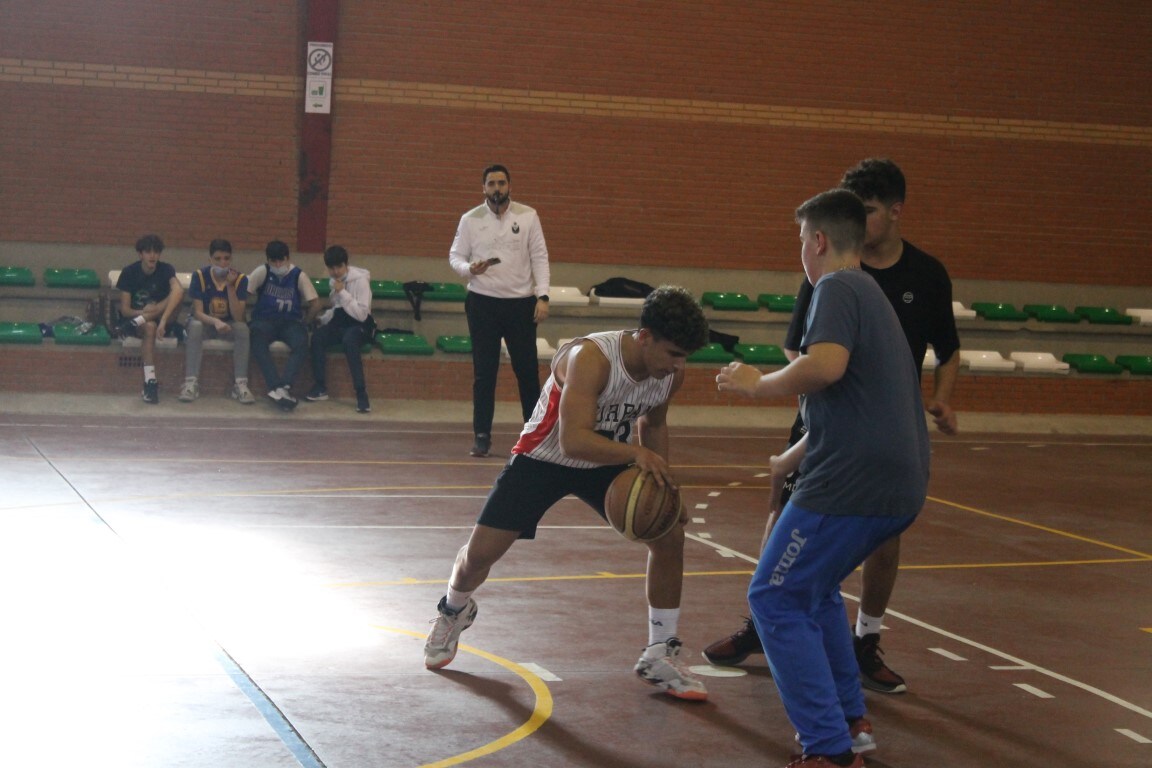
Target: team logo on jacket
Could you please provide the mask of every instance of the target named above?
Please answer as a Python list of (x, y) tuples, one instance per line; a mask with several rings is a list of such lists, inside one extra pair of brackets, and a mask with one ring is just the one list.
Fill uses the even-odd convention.
[(514, 234), (518, 234), (520, 230), (517, 222), (514, 222), (512, 226), (511, 230)]
[(902, 299), (905, 304), (910, 304), (913, 302), (914, 296), (911, 291), (908, 291), (903, 294)]

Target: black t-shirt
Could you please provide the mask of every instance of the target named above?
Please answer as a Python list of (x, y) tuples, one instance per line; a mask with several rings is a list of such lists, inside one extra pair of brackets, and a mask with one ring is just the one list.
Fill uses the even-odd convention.
[(156, 267), (152, 274), (148, 275), (143, 272), (142, 263), (137, 261), (124, 268), (117, 281), (116, 288), (131, 295), (131, 307), (138, 310), (150, 303), (154, 303), (164, 300), (169, 294), (171, 289), (170, 280), (176, 276), (174, 266), (164, 262), (157, 262)]
[[(874, 269), (862, 263), (863, 270), (874, 277), (895, 310), (914, 358), (918, 374), (922, 373), (923, 360), (929, 343), (940, 363), (948, 362), (960, 347), (952, 306), (952, 285), (948, 274), (942, 262), (903, 240), (903, 253), (895, 265), (885, 269)], [(804, 331), (805, 321), (814, 288), (805, 279), (800, 288), (785, 342), (786, 349), (799, 350)]]

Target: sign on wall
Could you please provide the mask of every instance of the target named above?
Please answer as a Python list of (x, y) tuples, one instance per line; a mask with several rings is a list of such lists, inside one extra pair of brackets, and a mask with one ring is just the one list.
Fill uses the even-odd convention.
[(305, 113), (331, 113), (333, 50), (333, 44), (325, 42), (309, 42), (307, 54), (305, 93)]

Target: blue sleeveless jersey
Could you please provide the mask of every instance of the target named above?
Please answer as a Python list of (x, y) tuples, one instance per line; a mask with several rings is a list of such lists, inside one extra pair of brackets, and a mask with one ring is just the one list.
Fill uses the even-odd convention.
[(253, 317), (293, 317), (300, 320), (303, 316), (302, 303), (298, 283), (301, 272), (300, 267), (294, 266), (285, 277), (278, 277), (268, 269), (264, 282), (258, 290), (257, 300), (253, 310)]

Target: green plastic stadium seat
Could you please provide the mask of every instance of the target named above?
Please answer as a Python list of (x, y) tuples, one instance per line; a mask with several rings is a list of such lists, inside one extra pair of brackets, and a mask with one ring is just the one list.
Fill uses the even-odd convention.
[(796, 301), (796, 296), (784, 294), (772, 294), (764, 293), (757, 296), (757, 303), (765, 307), (772, 312), (792, 313), (794, 309)]
[(23, 267), (0, 266), (0, 286), (35, 286), (35, 278), (31, 269)]
[(370, 285), (373, 298), (378, 299), (405, 299), (406, 297), (402, 282), (394, 280), (371, 280)]
[(971, 309), (984, 319), (994, 321), (1023, 321), (1029, 319), (1028, 313), (1016, 310), (1014, 304), (991, 302), (972, 302)]
[(1068, 353), (1062, 357), (1063, 362), (1069, 363), (1072, 368), (1082, 373), (1095, 373), (1112, 374), (1119, 373), (1124, 370), (1122, 366), (1110, 361), (1103, 355), (1095, 354)]
[(311, 281), (319, 297), (328, 297), (330, 294), (330, 280), (327, 278), (311, 278)]
[(44, 269), (44, 281), (46, 286), (65, 288), (100, 288), (100, 280), (95, 270), (82, 268), (78, 269), (64, 268), (49, 268)]
[(17, 344), (43, 344), (43, 338), (39, 324), (23, 322), (0, 322), (0, 343)]
[(1092, 306), (1076, 306), (1074, 312), (1079, 316), (1085, 319), (1090, 323), (1095, 324), (1126, 325), (1131, 325), (1133, 321), (1132, 317), (1121, 312), (1117, 308)]
[(712, 300), (711, 305), (714, 309), (724, 311), (758, 311), (759, 305), (745, 294), (741, 293), (717, 293)]
[(1059, 305), (1029, 304), (1023, 306), (1023, 311), (1041, 322), (1058, 323), (1078, 323), (1081, 319), (1079, 315)]
[(87, 333), (82, 333), (78, 326), (67, 324), (55, 324), (53, 328), (53, 336), (57, 345), (104, 346), (111, 345), (111, 337), (107, 329), (103, 325), (92, 326)]
[(423, 300), (428, 301), (455, 302), (464, 302), (468, 291), (464, 285), (456, 283), (430, 283), (428, 291), (423, 294)]
[(377, 343), (383, 354), (402, 355), (434, 355), (434, 349), (422, 336), (413, 334), (378, 334)]
[(787, 365), (789, 361), (781, 348), (777, 345), (763, 344), (753, 344), (737, 343), (734, 347), (734, 352), (743, 362), (753, 365)]
[(726, 363), (730, 362), (734, 359), (734, 355), (728, 352), (718, 343), (709, 343), (690, 355), (687, 359), (688, 362), (713, 363)]
[(1138, 355), (1121, 355), (1116, 357), (1115, 362), (1133, 374), (1140, 375), (1152, 375), (1152, 356)]
[(469, 354), (472, 352), (472, 344), (470, 336), (463, 336), (441, 335), (436, 339), (436, 347), (443, 351), (448, 353)]

